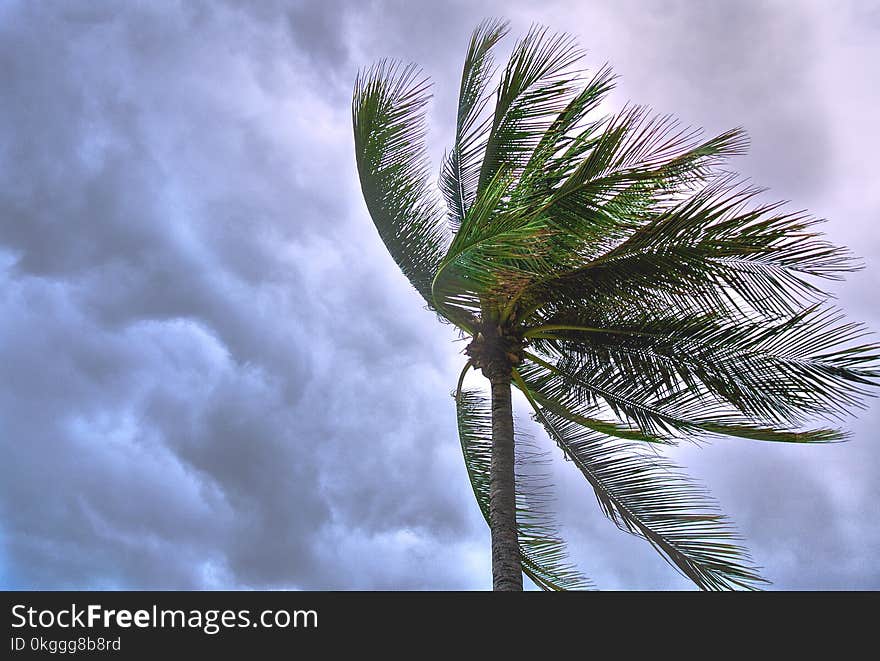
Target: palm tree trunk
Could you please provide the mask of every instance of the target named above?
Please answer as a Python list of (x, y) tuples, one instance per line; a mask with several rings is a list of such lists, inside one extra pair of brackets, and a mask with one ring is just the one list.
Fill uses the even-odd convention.
[(493, 590), (498, 591), (519, 591), (523, 589), (521, 564), (516, 523), (515, 471), (514, 467), (515, 455), (514, 433), (511, 398), (511, 381), (508, 368), (507, 375), (493, 375), (491, 379), (492, 411), (492, 452), (490, 470), (490, 521), (492, 545)]

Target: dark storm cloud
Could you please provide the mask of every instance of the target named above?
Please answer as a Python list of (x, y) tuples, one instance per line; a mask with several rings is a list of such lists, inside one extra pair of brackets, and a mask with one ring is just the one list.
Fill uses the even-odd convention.
[[(1, 55), (10, 102), (4, 106), (2, 217), (3, 270), (2, 373), (6, 388), (1, 401), (6, 460), (3, 469), (4, 556), (10, 565), (4, 583), (14, 586), (196, 587), (237, 585), (303, 587), (470, 585), (466, 571), (425, 572), (419, 555), (441, 543), (451, 556), (466, 552), (467, 533), (473, 526), (446, 476), (461, 460), (446, 451), (452, 441), (449, 416), (434, 412), (430, 390), (445, 391), (443, 358), (413, 328), (426, 314), (394, 279), (363, 258), (383, 253), (360, 245), (370, 228), (350, 229), (351, 172), (346, 109), (327, 106), (303, 62), (316, 56), (293, 45), (289, 30), (318, 39), (321, 24), (295, 25), (312, 6), (293, 8), (286, 28), (234, 8), (120, 8), (117, 4), (56, 12), (22, 3), (4, 23)], [(397, 552), (393, 565), (360, 574), (358, 558), (386, 555), (400, 535), (409, 536), (412, 553)], [(388, 292), (400, 292), (407, 308), (399, 313), (387, 301)], [(324, 67), (343, 52), (340, 45), (324, 52)], [(414, 353), (426, 367), (415, 370), (405, 357)], [(413, 434), (412, 418), (433, 423)], [(405, 391), (403, 373), (418, 377)]]
[[(868, 104), (867, 73), (853, 64), (875, 53), (870, 6), (856, 3), (832, 15), (827, 6), (762, 3), (631, 2), (595, 4), (345, 2), (9, 3), (0, 8), (0, 64), (5, 102), (0, 107), (0, 307), (0, 426), (5, 460), (0, 470), (0, 583), (15, 587), (120, 587), (485, 588), (488, 584), (488, 534), (470, 494), (456, 438), (450, 397), (462, 356), (450, 328), (438, 324), (393, 265), (365, 214), (354, 170), (349, 111), (350, 86), (357, 69), (384, 55), (418, 62), (435, 79), (431, 142), (435, 165), (450, 134), (462, 57), (469, 33), (480, 17), (508, 14), (515, 36), (535, 21), (573, 32), (590, 51), (589, 65), (610, 60), (624, 77), (613, 102), (644, 102), (715, 132), (743, 123), (752, 135), (752, 155), (736, 165), (783, 196), (806, 199), (835, 220), (837, 236), (858, 241), (861, 254), (877, 255), (876, 213), (880, 202), (869, 190), (876, 173), (852, 174), (864, 139), (846, 128), (868, 126), (858, 107), (827, 96), (828, 73), (845, 66), (855, 88), (839, 95)], [(732, 443), (678, 454), (716, 493), (749, 540), (757, 558), (780, 587), (877, 587), (880, 579), (870, 560), (880, 548), (876, 503), (880, 463), (870, 441), (876, 406), (856, 426), (856, 442), (831, 448), (784, 448)], [(593, 496), (568, 464), (556, 465), (561, 517), (576, 557), (600, 587), (688, 587), (646, 545), (619, 533), (597, 512)], [(880, 327), (870, 310), (876, 265), (843, 291), (846, 308)]]

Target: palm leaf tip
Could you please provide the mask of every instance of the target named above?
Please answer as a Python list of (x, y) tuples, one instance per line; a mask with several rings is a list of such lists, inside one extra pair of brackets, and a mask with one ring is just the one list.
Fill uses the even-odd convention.
[(455, 140), (451, 152), (444, 158), (440, 181), (440, 185), (447, 203), (449, 225), (454, 232), (459, 228), (476, 196), (480, 168), (488, 137), (489, 123), (485, 111), (489, 100), (487, 92), (495, 70), (492, 50), (507, 32), (507, 21), (488, 19), (480, 24), (472, 35), (464, 64), (459, 95)]
[(528, 160), (545, 132), (565, 109), (576, 90), (574, 78), (570, 75), (573, 66), (583, 57), (583, 53), (569, 34), (553, 33), (544, 27), (536, 25), (515, 46), (497, 88), (494, 112), (479, 175), (479, 187), (483, 187), (493, 180), (501, 168), (512, 167), (518, 173)]

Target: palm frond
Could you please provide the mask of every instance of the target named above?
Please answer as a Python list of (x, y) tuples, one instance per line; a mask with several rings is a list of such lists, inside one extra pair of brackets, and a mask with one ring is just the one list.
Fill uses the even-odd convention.
[[(524, 168), (547, 132), (565, 111), (577, 115), (577, 108), (589, 105), (591, 98), (588, 93), (573, 108), (569, 105), (575, 95), (577, 79), (570, 69), (583, 55), (568, 35), (551, 33), (544, 28), (535, 27), (516, 45), (499, 83), (488, 135), (471, 154), (468, 164), (476, 167), (476, 155), (482, 150), (477, 185), (465, 199), (468, 206), (432, 286), (433, 298), (442, 313), (457, 323), (485, 312), (480, 301), (510, 287), (510, 282), (533, 277), (529, 271), (543, 272), (547, 269), (539, 260), (552, 256), (549, 250), (536, 250), (545, 231), (541, 224), (523, 216), (516, 204), (511, 204), (511, 194)], [(589, 92), (594, 97), (603, 93), (603, 78)], [(456, 177), (443, 177), (448, 191), (455, 187)], [(462, 207), (453, 203), (453, 221)], [(486, 128), (481, 124), (475, 134), (483, 134)], [(466, 180), (473, 183), (473, 169)]]
[[(819, 443), (841, 440), (845, 434), (835, 429), (801, 430), (794, 426), (756, 420), (754, 416), (747, 415), (700, 387), (687, 387), (665, 392), (663, 382), (644, 373), (635, 380), (629, 372), (613, 370), (602, 363), (596, 371), (589, 362), (566, 355), (554, 364), (526, 351), (527, 362), (519, 370), (523, 381), (545, 401), (553, 404), (547, 408), (570, 421), (583, 422), (572, 417), (596, 415), (606, 407), (621, 421), (622, 429), (635, 429), (653, 439), (670, 443), (679, 438), (698, 440), (708, 435), (723, 435), (776, 442)], [(616, 436), (624, 435), (601, 430)]]
[(646, 396), (673, 396), (682, 390), (703, 391), (750, 417), (772, 423), (796, 424), (809, 417), (838, 417), (858, 408), (880, 376), (877, 366), (879, 345), (861, 342), (868, 332), (862, 324), (845, 322), (842, 312), (826, 306), (812, 306), (797, 313), (759, 322), (720, 315), (692, 315), (671, 313), (647, 315), (642, 311), (633, 316), (617, 308), (593, 310), (589, 316), (579, 318), (568, 311), (525, 333), (547, 354), (560, 356), (578, 356), (580, 373), (589, 374), (599, 382), (613, 383), (615, 373), (627, 376), (638, 372), (644, 384), (656, 384)]
[[(576, 162), (576, 156), (590, 146), (590, 137), (602, 124), (602, 120), (586, 123), (587, 116), (597, 108), (614, 86), (615, 77), (609, 65), (604, 65), (558, 115), (543, 134), (522, 171), (513, 196), (520, 199), (539, 198), (548, 195), (569, 176)], [(576, 84), (579, 78), (574, 78), (571, 83)]]
[(479, 181), (481, 187), (491, 181), (501, 168), (509, 168), (517, 174), (526, 164), (547, 130), (560, 113), (565, 110), (575, 91), (571, 68), (584, 56), (570, 35), (552, 33), (544, 27), (533, 26), (525, 37), (517, 43), (499, 84), (491, 129), (482, 163)]
[(489, 299), (503, 300), (505, 291), (511, 289), (523, 278), (530, 279), (547, 268), (541, 260), (551, 258), (550, 246), (540, 243), (543, 227), (538, 222), (526, 222), (513, 210), (505, 210), (505, 202), (512, 176), (506, 169), (497, 172), (493, 180), (480, 190), (466, 221), (454, 238), (447, 254), (441, 261), (432, 285), (432, 295), (438, 309), (450, 319), (460, 325), (468, 318), (493, 315), (483, 305)]
[(482, 161), (488, 140), (491, 118), (483, 113), (489, 100), (486, 91), (494, 72), (492, 49), (507, 32), (507, 21), (487, 20), (480, 24), (472, 35), (465, 60), (460, 89), (455, 140), (452, 150), (444, 160), (440, 181), (441, 188), (445, 196), (449, 213), (449, 222), (453, 232), (459, 228), (476, 197)]
[(425, 143), (425, 107), (430, 97), (429, 83), (416, 67), (383, 60), (372, 67), (359, 73), (355, 83), (352, 106), (356, 160), (365, 202), (376, 227), (390, 254), (412, 284), (432, 307), (431, 282), (448, 244), (442, 210), (429, 188), (429, 174)]
[(679, 191), (692, 183), (703, 181), (713, 173), (715, 167), (730, 157), (745, 153), (748, 140), (742, 128), (736, 128), (701, 142), (701, 130), (683, 126), (671, 115), (652, 115), (647, 107), (630, 106), (610, 117), (604, 124), (604, 131), (594, 138), (590, 132), (579, 138), (582, 146), (568, 156), (568, 160), (577, 160), (577, 166), (563, 183), (554, 190), (547, 209), (558, 211), (574, 204), (575, 210), (584, 211), (576, 203), (602, 198), (597, 193), (614, 193), (635, 183), (648, 182), (652, 187), (667, 193)]
[(703, 590), (754, 589), (765, 582), (752, 564), (748, 552), (738, 544), (739, 538), (705, 490), (689, 479), (669, 460), (640, 451), (636, 446), (600, 434), (559, 417), (538, 405), (523, 381), (519, 379), (519, 385), (533, 406), (537, 419), (589, 482), (605, 515), (621, 529), (644, 538), (674, 567)]
[(819, 279), (833, 280), (859, 267), (846, 250), (827, 243), (813, 227), (821, 221), (799, 212), (783, 214), (780, 203), (753, 206), (748, 205), (761, 191), (730, 175), (716, 177), (696, 192), (671, 206), (657, 205), (654, 210), (643, 213), (640, 220), (609, 218), (605, 241), (596, 241), (592, 253), (580, 266), (568, 272), (554, 274), (533, 288), (534, 309), (544, 305), (566, 307), (580, 300), (597, 300), (613, 296), (648, 297), (668, 292), (691, 300), (690, 306), (710, 311), (729, 305), (750, 309), (756, 314), (773, 315), (796, 312), (827, 297), (814, 280)]
[(604, 419), (597, 407), (585, 407), (581, 405), (575, 405), (569, 401), (543, 393), (524, 378), (523, 382), (529, 389), (531, 395), (540, 406), (560, 417), (598, 433), (623, 439), (665, 445), (674, 444), (674, 438), (669, 436), (653, 434), (643, 431), (631, 423)]

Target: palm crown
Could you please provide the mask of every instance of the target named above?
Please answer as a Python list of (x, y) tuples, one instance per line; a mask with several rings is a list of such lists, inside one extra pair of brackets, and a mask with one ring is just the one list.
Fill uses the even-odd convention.
[[(464, 459), (481, 511), (492, 525), (493, 412), (480, 392), (462, 388), (466, 370), (478, 367), (491, 381), (520, 389), (547, 433), (593, 488), (604, 513), (621, 528), (642, 537), (701, 589), (755, 588), (763, 581), (730, 525), (704, 492), (651, 447), (721, 435), (764, 441), (814, 443), (840, 440), (845, 434), (836, 428), (810, 428), (818, 418), (833, 419), (850, 411), (877, 380), (875, 345), (858, 343), (864, 328), (841, 318), (817, 283), (858, 267), (846, 251), (821, 239), (812, 216), (759, 201), (762, 192), (721, 168), (726, 157), (743, 153), (747, 140), (739, 128), (707, 140), (667, 116), (653, 116), (643, 107), (629, 107), (609, 116), (596, 113), (615, 80), (607, 65), (588, 77), (576, 68), (583, 54), (570, 38), (535, 26), (515, 46), (506, 67), (496, 73), (491, 53), (508, 28), (502, 21), (486, 21), (472, 34), (462, 74), (454, 145), (443, 161), (440, 183), (446, 209), (432, 189), (424, 141), (429, 84), (416, 67), (383, 61), (358, 75), (352, 111), (357, 163), (366, 205), (391, 255), (431, 309), (469, 336), (468, 359), (455, 393)], [(570, 563), (544, 502), (521, 474), (516, 481), (516, 542), (522, 569), (540, 588), (579, 588), (591, 585)]]

